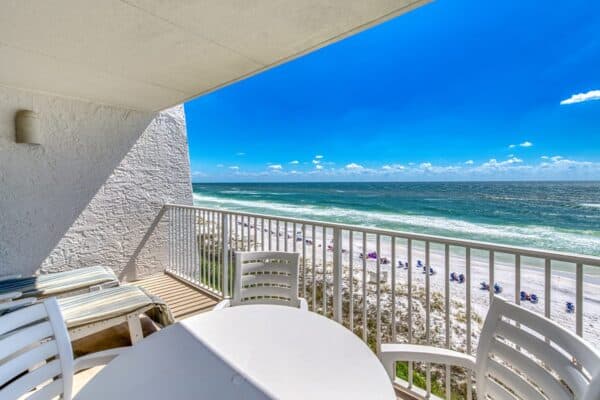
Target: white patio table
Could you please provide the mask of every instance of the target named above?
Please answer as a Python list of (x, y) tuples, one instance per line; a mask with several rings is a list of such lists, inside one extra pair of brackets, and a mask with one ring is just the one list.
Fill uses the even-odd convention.
[(373, 352), (351, 332), (337, 323), (317, 314), (289, 307), (268, 305), (245, 305), (198, 315), (182, 321), (146, 338), (111, 362), (86, 385), (77, 396), (76, 400), (115, 399), (274, 399), (395, 399), (394, 391), (385, 370)]

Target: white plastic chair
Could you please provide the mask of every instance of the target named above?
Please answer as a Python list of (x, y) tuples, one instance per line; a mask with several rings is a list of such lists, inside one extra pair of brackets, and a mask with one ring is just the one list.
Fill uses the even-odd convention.
[(124, 348), (113, 349), (95, 353), (74, 360), (68, 333), (55, 298), (48, 298), (42, 302), (11, 312), (0, 317), (0, 400), (13, 400), (19, 398), (26, 398), (31, 400), (59, 398), (70, 400), (72, 396), (73, 375), (78, 371), (107, 363), (119, 354)]
[(235, 252), (235, 274), (233, 298), (221, 301), (213, 310), (217, 310), (232, 306), (252, 304), (266, 304), (285, 305), (302, 309), (309, 310), (305, 299), (298, 297), (298, 253), (280, 252)]
[(395, 381), (395, 362), (400, 361), (428, 362), (461, 366), (475, 373), (477, 397), (482, 399), (523, 400), (569, 399), (600, 400), (600, 353), (574, 334), (564, 329), (552, 321), (519, 306), (505, 301), (498, 297), (494, 297), (481, 333), (476, 357), (446, 349), (420, 345), (400, 344), (382, 344), (380, 358), (392, 380)]

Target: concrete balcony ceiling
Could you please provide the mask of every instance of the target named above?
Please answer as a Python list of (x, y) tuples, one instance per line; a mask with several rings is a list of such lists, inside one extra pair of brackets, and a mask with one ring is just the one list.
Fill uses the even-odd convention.
[(413, 9), (427, 2), (423, 0), (302, 0), (291, 1), (271, 0), (185, 0), (175, 1), (153, 0), (81, 0), (29, 1), (13, 0), (3, 2), (0, 17), (0, 85), (79, 99), (138, 110), (160, 110), (211, 91), (312, 51)]

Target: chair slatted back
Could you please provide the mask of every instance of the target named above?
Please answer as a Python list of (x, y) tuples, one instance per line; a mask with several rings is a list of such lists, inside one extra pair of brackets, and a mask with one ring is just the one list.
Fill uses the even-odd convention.
[(235, 259), (236, 276), (233, 297), (231, 302), (233, 306), (245, 304), (266, 304), (285, 305), (299, 308), (300, 302), (298, 296), (298, 253), (278, 252), (235, 252)]
[(482, 329), (477, 355), (477, 394), (483, 398), (514, 400), (553, 400), (590, 398), (590, 390), (600, 377), (600, 354), (580, 338), (547, 318), (516, 305), (505, 301), (495, 296)]
[(70, 400), (71, 396), (73, 372), (73, 357), (68, 333), (55, 298), (49, 298), (43, 302), (8, 313), (0, 317), (0, 400), (11, 400), (23, 397), (30, 399), (48, 399), (60, 396), (64, 399)]

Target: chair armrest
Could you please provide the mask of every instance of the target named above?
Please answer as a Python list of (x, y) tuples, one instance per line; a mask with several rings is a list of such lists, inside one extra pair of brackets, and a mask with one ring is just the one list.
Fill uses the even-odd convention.
[(300, 303), (299, 305), (299, 309), (306, 311), (308, 311), (308, 305), (306, 299), (302, 298), (299, 298)]
[(9, 292), (1, 294), (0, 295), (0, 302), (7, 301), (12, 301), (12, 300), (20, 298), (22, 296), (22, 292), (14, 291), (13, 292)]
[(93, 353), (80, 357), (76, 358), (74, 361), (74, 372), (76, 373), (82, 370), (91, 368), (96, 366), (108, 364), (113, 359), (125, 351), (132, 347), (120, 347)]
[(19, 308), (23, 307), (28, 306), (38, 301), (38, 299), (36, 298), (23, 298), (25, 299), (20, 299), (12, 301), (0, 302), (0, 313), (8, 312), (13, 311)]
[(226, 299), (224, 300), (223, 300), (216, 305), (214, 306), (213, 311), (221, 310), (225, 308), (227, 308), (231, 306), (231, 302), (230, 299)]
[(475, 369), (475, 357), (448, 349), (422, 345), (402, 344), (382, 344), (379, 358), (386, 369), (392, 381), (395, 381), (395, 362), (400, 361), (406, 361), (425, 362), (454, 365), (466, 368), (472, 371)]
[(0, 276), (0, 282), (8, 280), (17, 279), (21, 278), (23, 276), (20, 274), (14, 274), (12, 275), (6, 275)]

